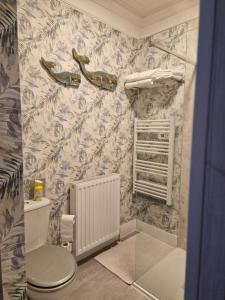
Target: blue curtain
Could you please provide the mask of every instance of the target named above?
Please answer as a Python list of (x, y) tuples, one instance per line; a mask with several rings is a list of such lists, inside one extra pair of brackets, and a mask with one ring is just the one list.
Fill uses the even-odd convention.
[(224, 23), (225, 17), (225, 0), (202, 0), (200, 12), (199, 50), (198, 55), (198, 67), (194, 119), (192, 154), (192, 164), (190, 188), (190, 196), (188, 240), (188, 249), (185, 300), (225, 300), (225, 27)]

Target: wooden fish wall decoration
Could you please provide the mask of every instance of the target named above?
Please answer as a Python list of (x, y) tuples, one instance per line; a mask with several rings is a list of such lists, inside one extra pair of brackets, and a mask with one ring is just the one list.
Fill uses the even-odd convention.
[(116, 89), (117, 83), (117, 77), (114, 75), (99, 71), (93, 72), (87, 71), (85, 65), (90, 63), (89, 57), (85, 56), (79, 56), (75, 49), (72, 49), (72, 54), (74, 59), (79, 65), (81, 71), (85, 78), (92, 84), (101, 89), (113, 91)]
[(81, 77), (80, 75), (75, 73), (65, 72), (57, 73), (52, 70), (55, 66), (55, 63), (48, 61), (47, 61), (42, 57), (40, 61), (41, 65), (52, 78), (58, 83), (66, 87), (69, 87), (78, 88), (81, 82)]

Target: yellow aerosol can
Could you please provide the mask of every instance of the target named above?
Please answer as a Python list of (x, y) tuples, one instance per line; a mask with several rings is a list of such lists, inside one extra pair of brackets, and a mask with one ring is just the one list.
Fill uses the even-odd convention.
[(42, 200), (43, 194), (43, 182), (40, 180), (35, 180), (34, 183), (34, 201), (38, 201)]

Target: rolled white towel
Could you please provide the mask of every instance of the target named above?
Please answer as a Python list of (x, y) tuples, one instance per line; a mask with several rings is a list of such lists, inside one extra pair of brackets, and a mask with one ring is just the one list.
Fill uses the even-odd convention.
[(127, 82), (125, 83), (125, 87), (126, 89), (139, 88), (150, 88), (154, 86), (154, 87), (161, 86), (159, 85), (163, 83), (161, 82), (164, 82), (169, 79), (173, 79), (179, 81), (180, 81), (183, 79), (179, 76), (169, 76), (171, 77), (157, 78), (154, 79), (154, 78), (142, 80), (131, 82)]
[(162, 79), (166, 78), (170, 78), (175, 77), (173, 78), (179, 81), (183, 80), (183, 73), (181, 70), (175, 69), (159, 69), (158, 67), (158, 69), (143, 71), (145, 72), (138, 72), (127, 76), (126, 80), (125, 78), (125, 83), (127, 83), (139, 81), (149, 79), (156, 80), (162, 78)]
[(138, 88), (140, 87), (145, 88), (151, 87), (153, 84), (153, 80), (151, 79), (147, 79), (143, 80), (130, 82), (126, 82), (125, 84), (125, 88), (127, 89)]

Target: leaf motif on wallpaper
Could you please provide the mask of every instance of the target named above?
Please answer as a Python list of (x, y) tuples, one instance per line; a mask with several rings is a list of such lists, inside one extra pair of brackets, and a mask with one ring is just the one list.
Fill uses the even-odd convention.
[[(24, 245), (24, 225), (23, 214), (19, 218), (14, 220), (13, 224), (8, 224), (7, 233), (3, 235), (2, 243), (1, 247), (2, 269), (5, 270), (4, 276), (5, 280), (4, 285), (7, 286), (7, 290), (9, 288), (9, 284), (13, 283), (11, 290), (12, 294), (16, 293), (17, 288), (22, 291), (25, 284), (25, 272), (24, 255), (21, 250)], [(17, 203), (19, 199), (15, 196), (13, 198), (14, 203)], [(14, 206), (13, 208), (18, 210), (19, 206)], [(17, 195), (16, 192), (16, 187), (13, 191), (15, 195)], [(11, 197), (8, 201), (12, 201)]]
[(53, 79), (58, 83), (66, 87), (71, 87), (78, 88), (81, 82), (81, 76), (78, 74), (69, 72), (65, 72), (57, 73), (52, 70), (55, 66), (55, 65), (53, 62), (47, 61), (42, 57), (40, 61), (41, 65), (46, 71), (50, 76)]
[(5, 1), (1, 1), (0, 4), (0, 40), (1, 45), (6, 53), (9, 55), (14, 53), (14, 43), (17, 31), (16, 21), (16, 11), (14, 6), (13, 8), (13, 4), (11, 5)]
[[(28, 106), (28, 104), (26, 104), (28, 108), (28, 109), (23, 111), (23, 124), (24, 132), (26, 132), (32, 125), (32, 124), (38, 116), (46, 110), (46, 106), (50, 103), (54, 103), (56, 106), (56, 104), (59, 99), (59, 94), (61, 89), (59, 86), (57, 89), (53, 87), (49, 86), (48, 92), (48, 96), (47, 98), (42, 96), (38, 98), (40, 99), (38, 104), (36, 105), (35, 103), (31, 103), (31, 106)], [(28, 101), (32, 99), (35, 99), (35, 94), (32, 93), (32, 89), (28, 86), (27, 86), (23, 94), (23, 100), (27, 100), (27, 103), (29, 103)]]
[(0, 66), (0, 93), (3, 93), (5, 91), (9, 84), (9, 77), (5, 70), (4, 66), (1, 63)]
[[(127, 112), (127, 110), (121, 113), (121, 114), (116, 120), (110, 130), (107, 134), (104, 139), (100, 138), (98, 142), (98, 145), (94, 151), (88, 155), (86, 151), (85, 152), (85, 148), (81, 150), (80, 149), (79, 156), (81, 158), (83, 158), (82, 154), (86, 156), (86, 159), (84, 163), (82, 160), (80, 160), (81, 164), (79, 168), (78, 175), (79, 173), (79, 180), (83, 178), (87, 171), (90, 167), (90, 165), (97, 156), (101, 156), (102, 154), (103, 149), (108, 143), (110, 138), (113, 134), (123, 118), (123, 116), (125, 116)], [(125, 156), (127, 153), (127, 151), (125, 151)], [(121, 160), (120, 163), (121, 165)]]
[(115, 75), (109, 74), (105, 72), (100, 71), (92, 72), (86, 70), (85, 64), (89, 64), (90, 62), (89, 58), (86, 56), (79, 56), (75, 49), (72, 49), (72, 52), (74, 60), (79, 64), (81, 71), (85, 78), (92, 84), (101, 89), (103, 89), (113, 91), (116, 89), (117, 83), (117, 78)]

